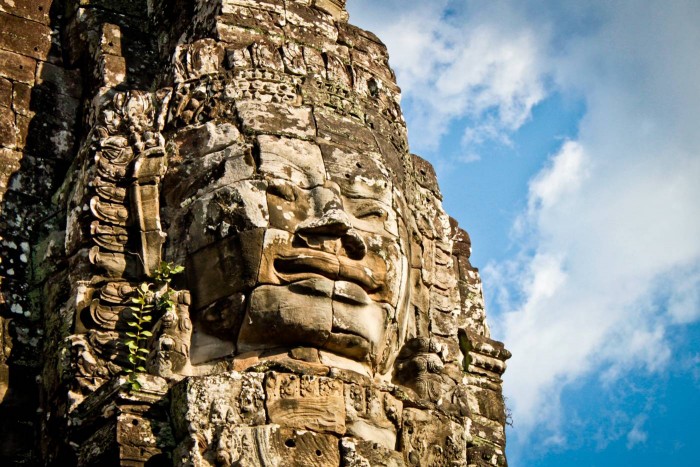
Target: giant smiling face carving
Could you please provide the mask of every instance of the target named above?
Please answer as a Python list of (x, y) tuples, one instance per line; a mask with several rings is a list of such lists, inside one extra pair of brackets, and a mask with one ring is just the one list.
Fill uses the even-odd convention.
[[(246, 355), (253, 351), (286, 351), (297, 347), (318, 349), (322, 361), (337, 367), (372, 369), (386, 374), (404, 338), (408, 316), (408, 242), (402, 214), (406, 212), (403, 195), (387, 170), (380, 154), (354, 152), (329, 144), (319, 144), (299, 139), (267, 135), (245, 140), (233, 125), (211, 123), (196, 129), (184, 139), (194, 138), (180, 146), (180, 159), (162, 185), (167, 206), (188, 207), (184, 217), (171, 221), (170, 238), (174, 256), (187, 259), (188, 285), (192, 293), (195, 330), (192, 346), (192, 361), (195, 365), (233, 355)], [(226, 135), (225, 149), (198, 144), (197, 132), (210, 140), (213, 133)]]

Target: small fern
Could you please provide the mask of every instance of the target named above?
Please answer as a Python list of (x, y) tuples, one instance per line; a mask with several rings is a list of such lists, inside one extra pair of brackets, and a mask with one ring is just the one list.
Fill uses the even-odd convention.
[(147, 283), (142, 283), (136, 290), (138, 295), (132, 298), (133, 305), (129, 307), (132, 312), (132, 320), (126, 323), (132, 329), (126, 332), (126, 336), (130, 338), (124, 342), (128, 352), (128, 360), (132, 367), (124, 370), (128, 375), (127, 383), (131, 390), (137, 390), (141, 388), (140, 384), (137, 380), (138, 373), (146, 372), (145, 363), (148, 357), (149, 351), (146, 345), (148, 338), (152, 336), (152, 332), (144, 328), (144, 324), (152, 322), (155, 307), (153, 303), (153, 293), (150, 289), (151, 285)]
[[(154, 273), (154, 283), (143, 282), (137, 287), (135, 296), (131, 300), (131, 319), (127, 323), (130, 330), (126, 332), (127, 339), (123, 343), (127, 350), (127, 358), (132, 367), (123, 370), (128, 375), (127, 383), (131, 391), (138, 391), (142, 385), (137, 381), (138, 374), (147, 372), (145, 366), (149, 353), (147, 345), (148, 339), (153, 336), (150, 329), (154, 314), (159, 316), (166, 312), (173, 312), (176, 306), (173, 297), (174, 291), (169, 285), (173, 276), (184, 271), (184, 267), (162, 262), (158, 269)], [(155, 286), (156, 290), (151, 289)]]

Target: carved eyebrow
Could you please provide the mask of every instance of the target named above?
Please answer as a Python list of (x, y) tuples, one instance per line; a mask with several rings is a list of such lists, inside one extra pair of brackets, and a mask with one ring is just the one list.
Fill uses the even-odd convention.
[(366, 201), (357, 203), (353, 203), (352, 210), (356, 218), (365, 218), (375, 216), (384, 219), (386, 219), (388, 215), (387, 209), (381, 204), (375, 201), (366, 200)]
[(356, 181), (355, 183), (347, 184), (342, 184), (343, 195), (348, 198), (357, 199), (374, 199), (378, 196), (382, 197), (391, 192), (387, 184), (381, 184), (371, 185), (363, 181), (359, 183)]

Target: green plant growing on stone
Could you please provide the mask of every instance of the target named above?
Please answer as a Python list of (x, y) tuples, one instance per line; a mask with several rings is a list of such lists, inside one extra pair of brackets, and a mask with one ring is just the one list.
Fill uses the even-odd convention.
[(151, 322), (153, 317), (152, 313), (155, 307), (152, 302), (153, 300), (153, 293), (150, 289), (150, 284), (146, 283), (141, 283), (137, 289), (137, 296), (132, 298), (133, 305), (129, 307), (132, 312), (132, 320), (127, 323), (131, 330), (126, 332), (126, 336), (130, 338), (124, 342), (128, 352), (128, 360), (132, 367), (124, 370), (128, 375), (127, 383), (131, 390), (138, 390), (141, 386), (137, 379), (138, 373), (146, 372), (145, 364), (149, 352), (146, 346), (147, 339), (153, 335), (150, 331), (144, 328), (146, 324)]
[[(136, 294), (131, 300), (132, 304), (129, 308), (131, 312), (131, 318), (127, 323), (130, 330), (125, 333), (128, 339), (124, 341), (127, 352), (127, 358), (132, 367), (123, 370), (128, 376), (127, 383), (132, 391), (140, 390), (141, 386), (137, 379), (138, 374), (147, 372), (145, 366), (149, 352), (147, 345), (148, 340), (153, 334), (149, 329), (155, 315), (159, 316), (167, 312), (173, 312), (176, 305), (173, 299), (174, 290), (169, 286), (173, 276), (184, 271), (184, 267), (170, 263), (162, 262), (153, 275), (154, 283), (143, 282), (136, 288)], [(151, 287), (155, 287), (155, 292)]]
[(179, 265), (175, 265), (169, 262), (161, 262), (160, 266), (154, 273), (154, 277), (157, 283), (164, 284), (168, 285), (171, 281), (173, 276), (178, 274), (184, 271), (184, 266)]

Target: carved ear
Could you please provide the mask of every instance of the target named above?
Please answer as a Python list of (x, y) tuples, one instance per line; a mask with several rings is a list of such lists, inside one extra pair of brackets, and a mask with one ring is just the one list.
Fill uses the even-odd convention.
[(378, 355), (379, 361), (377, 362), (376, 373), (380, 375), (386, 375), (394, 372), (394, 364), (396, 356), (399, 352), (401, 345), (399, 337), (399, 326), (394, 322), (388, 325), (385, 335), (382, 349), (373, 349)]
[[(416, 287), (422, 286), (420, 279), (420, 270), (412, 267), (411, 254), (411, 245), (414, 243), (409, 240), (409, 233), (405, 226), (403, 217), (399, 217), (398, 221), (399, 235), (399, 245), (404, 254), (404, 258), (401, 264), (402, 271), (401, 290), (398, 294), (399, 298), (394, 315), (388, 324), (384, 342), (384, 348), (375, 350), (379, 359), (375, 371), (382, 376), (393, 372), (397, 356), (407, 340), (417, 335), (416, 322), (416, 313), (421, 313), (416, 308), (413, 303), (417, 293)], [(406, 213), (405, 203), (396, 212)]]

